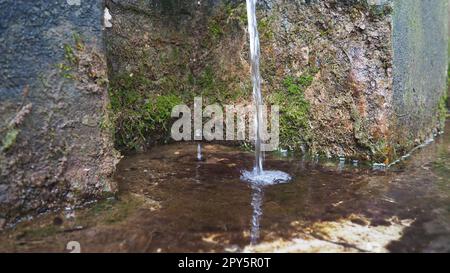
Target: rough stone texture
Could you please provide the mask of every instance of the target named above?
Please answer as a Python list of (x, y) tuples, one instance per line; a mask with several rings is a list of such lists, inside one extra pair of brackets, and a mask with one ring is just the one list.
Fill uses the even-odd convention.
[[(447, 1), (364, 0), (289, 1), (259, 0), (258, 15), (261, 40), (263, 89), (265, 98), (271, 103), (281, 104), (282, 114), (281, 141), (284, 146), (330, 156), (342, 156), (388, 163), (424, 140), (443, 125), (439, 123), (438, 105), (445, 89), (447, 53), (447, 14)], [(114, 96), (124, 96), (121, 92), (115, 93), (115, 89), (121, 90), (130, 89), (130, 85), (122, 84), (126, 75), (148, 79), (137, 86), (132, 86), (137, 92), (132, 112), (156, 96), (173, 93), (189, 102), (192, 94), (201, 94), (211, 103), (247, 102), (251, 99), (246, 28), (245, 1), (210, 0), (206, 1), (134, 1), (107, 1), (113, 15), (113, 27), (107, 32), (108, 54)], [(119, 122), (116, 133), (128, 135), (140, 135), (134, 130), (126, 131), (127, 126)], [(125, 103), (114, 110), (120, 113), (130, 111)], [(289, 94), (292, 90), (302, 93), (296, 97)], [(151, 137), (140, 144), (156, 141)], [(135, 120), (146, 116), (140, 113)], [(301, 82), (312, 78), (312, 82)]]
[(0, 69), (1, 75), (0, 92), (0, 218), (12, 220), (23, 215), (30, 215), (61, 207), (78, 205), (92, 198), (98, 197), (107, 192), (113, 192), (115, 187), (110, 178), (114, 170), (117, 159), (107, 127), (108, 116), (105, 108), (108, 102), (106, 88), (107, 82), (102, 30), (103, 6), (102, 1), (81, 1), (80, 5), (76, 5), (78, 1), (21, 1), (0, 0)]
[[(446, 110), (438, 107), (445, 105), (445, 93), (447, 82), (448, 52), (448, 1), (420, 0), (395, 1), (393, 40), (394, 56), (394, 89), (393, 100), (395, 112), (393, 119), (396, 123), (397, 141), (402, 145), (411, 146), (411, 143), (401, 143), (405, 141), (410, 141), (417, 145), (430, 135), (433, 126), (442, 129), (445, 117)], [(435, 114), (442, 110), (441, 118)], [(442, 125), (438, 125), (440, 121)]]
[[(101, 24), (103, 13), (102, 1), (66, 0), (50, 1), (0, 1), (0, 78), (0, 141), (0, 220), (68, 205), (75, 205), (116, 189), (110, 179), (117, 157), (111, 144), (110, 129), (114, 127), (120, 146), (136, 148), (167, 139), (167, 114), (176, 98), (191, 103), (194, 95), (203, 95), (206, 103), (245, 103), (251, 100), (245, 0), (106, 0), (111, 11), (113, 27), (106, 32), (107, 51), (114, 126), (110, 124), (107, 112), (108, 100)], [(289, 148), (306, 150), (328, 156), (342, 156), (388, 163), (442, 128), (442, 103), (444, 96), (447, 56), (447, 0), (413, 0), (322, 0), (260, 0), (258, 8), (259, 28), (261, 37), (263, 90), (267, 102), (281, 104), (281, 144)]]
[[(240, 99), (239, 95), (248, 91), (249, 85), (247, 57), (245, 48), (246, 38), (244, 29), (239, 17), (246, 10), (241, 8), (233, 14), (228, 14), (221, 1), (210, 0), (198, 5), (196, 1), (106, 1), (111, 11), (113, 28), (106, 30), (107, 50), (110, 75), (113, 110), (119, 114), (115, 117), (117, 129), (116, 138), (118, 145), (127, 148), (138, 148), (157, 141), (161, 142), (167, 140), (167, 135), (161, 134), (161, 125), (154, 122), (159, 116), (147, 118), (154, 112), (159, 111), (155, 107), (156, 98), (174, 94), (186, 101), (192, 101), (194, 94), (203, 95), (207, 103), (219, 101), (223, 102), (231, 97)], [(171, 109), (165, 108), (170, 113)]]

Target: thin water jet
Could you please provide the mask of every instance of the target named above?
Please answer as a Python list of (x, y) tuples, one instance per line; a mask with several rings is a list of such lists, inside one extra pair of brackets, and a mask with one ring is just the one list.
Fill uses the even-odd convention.
[(250, 47), (251, 69), (252, 80), (253, 90), (253, 98), (256, 110), (255, 117), (255, 134), (256, 132), (255, 141), (255, 170), (257, 174), (261, 174), (263, 171), (263, 163), (261, 145), (261, 135), (262, 113), (263, 99), (261, 93), (260, 59), (260, 47), (259, 34), (257, 26), (256, 9), (256, 4), (257, 0), (247, 0), (247, 9), (248, 25), (248, 29), (250, 40)]
[(256, 9), (257, 0), (246, 0), (247, 6), (248, 28), (250, 43), (250, 50), (251, 72), (253, 91), (253, 99), (256, 111), (255, 116), (255, 163), (253, 171), (244, 171), (242, 174), (241, 179), (258, 185), (265, 186), (273, 184), (277, 184), (290, 181), (291, 179), (290, 175), (280, 171), (264, 171), (263, 164), (263, 152), (261, 147), (262, 143), (263, 107), (263, 98), (261, 92), (260, 58), (260, 45), (259, 34), (257, 26)]
[(202, 148), (201, 143), (198, 143), (197, 150), (197, 161), (202, 161), (203, 159), (202, 152)]
[(292, 178), (289, 174), (279, 171), (264, 171), (263, 166), (264, 155), (261, 148), (262, 142), (262, 131), (263, 115), (262, 111), (263, 103), (263, 98), (261, 92), (260, 57), (260, 46), (259, 35), (257, 27), (256, 8), (256, 4), (257, 0), (246, 0), (247, 6), (248, 28), (250, 43), (251, 70), (253, 90), (253, 98), (256, 110), (255, 115), (255, 163), (252, 171), (243, 171), (241, 175), (241, 180), (245, 181), (250, 183), (252, 188), (252, 199), (251, 204), (253, 209), (251, 226), (250, 239), (251, 245), (256, 245), (260, 237), (260, 221), (263, 214), (262, 205), (265, 186), (289, 182)]

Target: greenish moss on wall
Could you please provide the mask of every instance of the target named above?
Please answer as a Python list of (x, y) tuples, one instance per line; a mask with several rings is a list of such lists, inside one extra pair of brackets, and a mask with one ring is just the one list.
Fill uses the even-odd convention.
[(117, 146), (129, 150), (138, 149), (145, 145), (150, 135), (158, 141), (167, 141), (168, 137), (171, 110), (174, 106), (182, 103), (182, 99), (177, 95), (170, 91), (165, 94), (161, 94), (141, 92), (152, 83), (142, 75), (123, 75), (116, 78), (112, 84), (110, 90), (111, 115), (115, 126), (115, 141)]
[(356, 140), (359, 147), (367, 151), (371, 161), (378, 163), (382, 163), (389, 164), (393, 158), (396, 158), (396, 151), (395, 147), (388, 139), (384, 138), (380, 138), (376, 139), (370, 133), (370, 123), (368, 119), (360, 116), (358, 111), (355, 106), (351, 111), (351, 115), (353, 123), (354, 136)]
[(448, 109), (447, 106), (448, 97), (447, 92), (448, 94), (447, 90), (445, 93), (440, 99), (438, 109), (439, 107), (439, 115), (438, 113), (440, 125), (440, 129), (443, 130), (445, 126), (445, 122), (447, 118)]
[(223, 105), (242, 100), (246, 93), (252, 90), (243, 88), (232, 88), (235, 79), (224, 80), (216, 73), (212, 67), (207, 67), (196, 76), (189, 74), (181, 79), (169, 76), (157, 80), (159, 87), (155, 88), (156, 82), (149, 80), (144, 74), (122, 75), (112, 79), (110, 90), (111, 110), (115, 126), (115, 145), (122, 149), (130, 150), (140, 149), (152, 143), (168, 143), (170, 139), (171, 111), (174, 106), (181, 104), (192, 105), (195, 96), (202, 96), (205, 104), (218, 104)]
[[(151, 144), (160, 143), (166, 143), (170, 141), (170, 126), (173, 120), (170, 116), (173, 106), (180, 104), (192, 105), (195, 96), (202, 96), (205, 105), (217, 103), (222, 105), (244, 101), (251, 97), (250, 77), (242, 74), (242, 67), (238, 65), (236, 70), (236, 63), (228, 64), (229, 58), (224, 55), (222, 59), (216, 57), (223, 49), (224, 40), (229, 40), (230, 36), (243, 31), (243, 18), (246, 13), (245, 4), (227, 3), (223, 7), (215, 10), (207, 16), (201, 16), (191, 20), (185, 25), (175, 27), (169, 24), (165, 33), (141, 33), (138, 37), (129, 32), (113, 34), (108, 38), (108, 50), (115, 62), (121, 64), (130, 64), (115, 71), (110, 72), (110, 81), (111, 115), (114, 126), (116, 147), (122, 150), (139, 150)], [(134, 11), (130, 14), (125, 15), (142, 23), (133, 22), (132, 26), (149, 22), (156, 23), (144, 13), (137, 17)], [(170, 3), (163, 10), (163, 17), (170, 13)], [(151, 36), (151, 42), (142, 38)], [(123, 40), (116, 38), (125, 36), (128, 38)], [(124, 29), (112, 29), (119, 32)], [(145, 42), (143, 46), (135, 45)]]
[(318, 71), (315, 69), (310, 69), (300, 76), (300, 77), (288, 76), (284, 78), (281, 90), (274, 92), (269, 95), (269, 102), (280, 107), (280, 146), (292, 150), (298, 150), (302, 149), (302, 146), (310, 142), (310, 127), (309, 123), (310, 117), (310, 103), (305, 99), (304, 92), (312, 83), (314, 79), (314, 74)]
[(2, 146), (0, 150), (1, 151), (6, 151), (12, 147), (15, 143), (18, 135), (19, 134), (19, 130), (14, 128), (12, 128), (8, 130), (2, 142)]
[[(383, 98), (390, 98), (392, 94), (389, 71), (392, 67), (391, 42), (391, 5), (369, 5), (367, 0), (333, 1), (331, 5), (326, 1), (269, 1), (260, 3), (257, 13), (261, 45), (261, 72), (263, 80), (263, 95), (267, 102), (280, 105), (280, 139), (282, 147), (295, 150), (309, 147), (312, 152), (330, 156), (343, 155), (382, 162), (396, 152), (388, 140), (389, 114), (383, 105)], [(204, 104), (235, 104), (252, 102), (248, 57), (247, 15), (244, 1), (227, 1), (203, 2), (199, 7), (190, 2), (172, 1), (160, 13), (161, 5), (155, 10), (145, 0), (135, 5), (149, 12), (144, 13), (128, 12), (124, 14), (116, 13), (116, 20), (123, 24), (111, 34), (116, 43), (111, 52), (121, 65), (111, 76), (112, 108), (116, 118), (116, 144), (132, 149), (154, 142), (162, 143), (169, 139), (167, 126), (170, 122), (160, 108), (145, 102), (157, 103), (157, 97), (165, 98), (160, 103), (165, 107), (177, 102), (170, 97), (177, 97), (185, 104), (192, 104), (194, 96), (202, 96)], [(354, 69), (356, 74), (364, 76), (356, 82), (362, 87), (353, 93), (347, 88), (348, 71)], [(405, 105), (414, 104), (415, 97), (404, 91), (401, 98)], [(422, 22), (418, 20), (405, 22), (415, 32)], [(362, 117), (350, 114), (352, 107), (356, 107)], [(143, 25), (138, 34), (133, 32), (135, 25)], [(320, 74), (310, 68), (320, 67)], [(133, 78), (133, 83), (126, 83), (129, 77)], [(315, 78), (319, 81), (311, 86)]]
[[(144, 48), (137, 48), (128, 40), (121, 44), (114, 53), (120, 58), (122, 63), (131, 62), (135, 63), (134, 68), (126, 73), (110, 75), (110, 86), (111, 108), (115, 126), (116, 146), (121, 149), (128, 150), (139, 149), (151, 143), (164, 143), (170, 141), (170, 124), (172, 120), (166, 111), (179, 103), (191, 105), (195, 96), (202, 96), (204, 105), (216, 104), (222, 105), (252, 103), (252, 90), (249, 71), (240, 63), (228, 63), (230, 52), (220, 56), (225, 47), (230, 47), (230, 38), (244, 37), (247, 20), (246, 3), (224, 3), (223, 7), (208, 15), (203, 25), (196, 26), (196, 41), (189, 42), (190, 28), (187, 33), (177, 32), (170, 35), (170, 41), (181, 41), (174, 45), (158, 44), (163, 38), (151, 44), (160, 51), (158, 55), (159, 63), (151, 62), (153, 54)], [(268, 55), (274, 53), (273, 44), (276, 38), (274, 32), (276, 21), (275, 15), (260, 12), (258, 26), (264, 56), (261, 61), (261, 72), (267, 88), (264, 95), (270, 103), (279, 105), (281, 113), (280, 128), (280, 140), (283, 147), (294, 150), (302, 148), (310, 142), (310, 105), (305, 98), (304, 90), (312, 84), (313, 78), (317, 70), (308, 68), (300, 77), (288, 76), (284, 77), (279, 74), (276, 66), (277, 60)], [(192, 56), (204, 56), (215, 55), (211, 58), (205, 57), (200, 64), (196, 64)], [(235, 49), (242, 51), (248, 44)]]

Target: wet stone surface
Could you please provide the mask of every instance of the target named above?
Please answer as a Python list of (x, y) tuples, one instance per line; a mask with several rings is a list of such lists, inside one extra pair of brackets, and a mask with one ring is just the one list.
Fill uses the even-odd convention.
[(0, 222), (5, 221), (7, 226), (23, 218), (70, 205), (78, 205), (114, 192), (116, 187), (111, 178), (117, 159), (112, 142), (111, 133), (107, 130), (110, 119), (106, 110), (109, 103), (107, 88), (107, 70), (102, 28), (103, 10), (103, 1), (70, 1), (66, 0), (44, 1), (28, 1), (24, 0), (10, 1), (0, 0), (0, 204)]
[(79, 241), (82, 252), (224, 252), (257, 251), (303, 252), (425, 252), (450, 252), (450, 164), (450, 134), (446, 133), (428, 146), (417, 151), (409, 158), (389, 170), (381, 171), (348, 163), (302, 160), (297, 157), (266, 156), (265, 169), (274, 169), (290, 173), (294, 179), (289, 183), (271, 186), (259, 191), (239, 179), (242, 171), (253, 167), (253, 154), (230, 147), (214, 145), (203, 145), (204, 161), (197, 162), (197, 145), (185, 143), (155, 148), (149, 153), (126, 156), (119, 165), (116, 179), (120, 186), (118, 198), (95, 204), (90, 208), (45, 215), (27, 223), (21, 223), (14, 229), (3, 231), (0, 236), (0, 251), (51, 251), (64, 252), (69, 241)]

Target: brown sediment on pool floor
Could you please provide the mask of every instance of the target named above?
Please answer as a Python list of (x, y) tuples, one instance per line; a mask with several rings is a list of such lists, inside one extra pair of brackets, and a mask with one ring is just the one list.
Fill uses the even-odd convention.
[[(74, 240), (80, 243), (82, 252), (256, 252), (260, 251), (299, 252), (363, 252), (408, 251), (417, 252), (426, 251), (447, 252), (450, 247), (450, 134), (447, 133), (428, 146), (414, 153), (409, 159), (386, 171), (375, 171), (364, 166), (354, 166), (351, 162), (344, 165), (332, 161), (316, 163), (298, 158), (266, 154), (266, 169), (280, 170), (289, 173), (293, 178), (291, 183), (266, 187), (261, 194), (261, 214), (259, 227), (252, 227), (253, 208), (251, 204), (253, 188), (239, 179), (241, 172), (253, 168), (253, 154), (230, 147), (205, 144), (203, 148), (205, 160), (200, 162), (196, 160), (197, 145), (184, 143), (158, 147), (147, 153), (132, 155), (124, 158), (119, 165), (116, 180), (121, 188), (116, 198), (95, 204), (88, 208), (44, 215), (34, 220), (18, 224), (15, 228), (3, 231), (0, 235), (0, 251), (34, 252), (38, 251), (65, 252), (67, 243)], [(253, 229), (261, 233), (257, 245), (249, 245)]]

